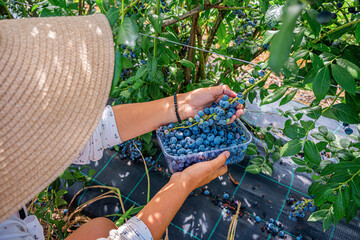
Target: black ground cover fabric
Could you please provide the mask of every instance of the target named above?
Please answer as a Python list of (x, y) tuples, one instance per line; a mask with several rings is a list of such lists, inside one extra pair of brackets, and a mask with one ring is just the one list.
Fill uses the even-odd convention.
[[(322, 232), (322, 222), (311, 223), (306, 220), (295, 222), (288, 219), (290, 208), (285, 202), (288, 197), (299, 199), (303, 197), (309, 198), (306, 191), (311, 182), (311, 178), (308, 174), (294, 172), (296, 167), (289, 158), (284, 158), (274, 164), (274, 171), (272, 177), (262, 174), (254, 175), (244, 171), (249, 162), (250, 157), (246, 156), (240, 164), (229, 165), (229, 171), (234, 179), (238, 181), (240, 185), (234, 185), (226, 174), (207, 185), (211, 193), (219, 194), (228, 193), (231, 197), (242, 202), (242, 206), (246, 206), (246, 214), (239, 220), (236, 231), (236, 239), (280, 239), (279, 235), (275, 237), (266, 232), (262, 232), (261, 228), (270, 217), (281, 222), (288, 239), (294, 239), (296, 235), (300, 234), (306, 239), (322, 239), (326, 240), (335, 239), (360, 239), (360, 220), (359, 215), (347, 225), (342, 221), (336, 226), (331, 226), (326, 232)], [(189, 196), (169, 226), (169, 239), (226, 239), (228, 230), (232, 215), (228, 215), (219, 207), (212, 202), (210, 197), (203, 195), (200, 190), (195, 190), (193, 196)], [(138, 206), (146, 204), (147, 186), (147, 180), (144, 165), (127, 160), (121, 160), (115, 150), (105, 150), (103, 159), (90, 165), (97, 171), (94, 177), (93, 185), (104, 185), (116, 187), (120, 189), (126, 209), (134, 205)], [(269, 112), (276, 112), (277, 103), (260, 108), (255, 104), (247, 104), (247, 109), (252, 110), (244, 114), (244, 119), (251, 124), (266, 127), (270, 122), (278, 127), (282, 127), (286, 119), (276, 114), (269, 114)], [(121, 212), (119, 201), (113, 197), (99, 201), (85, 208), (84, 213), (92, 217), (104, 216)], [(166, 184), (169, 179), (169, 173), (155, 171), (152, 167), (150, 171), (151, 197)], [(330, 130), (338, 135), (345, 136), (340, 122), (321, 118), (317, 125), (326, 125)], [(103, 193), (98, 189), (89, 189), (78, 196), (75, 203), (79, 205)], [(68, 189), (67, 199), (72, 198), (76, 192), (82, 188), (82, 184), (76, 184)], [(162, 166), (167, 167), (163, 155), (158, 150), (158, 154), (154, 157)], [(294, 101), (285, 106), (289, 109), (300, 105)], [(264, 221), (256, 223), (254, 216), (260, 216)], [(259, 140), (255, 138), (253, 142), (259, 146)], [(358, 131), (353, 127), (355, 134)], [(259, 205), (254, 205), (256, 200)], [(311, 214), (308, 210), (307, 215)]]

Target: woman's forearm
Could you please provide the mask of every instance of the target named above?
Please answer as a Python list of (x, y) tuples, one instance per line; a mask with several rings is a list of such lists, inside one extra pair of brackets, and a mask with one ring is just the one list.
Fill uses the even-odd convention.
[(138, 214), (137, 217), (141, 219), (146, 225), (149, 229), (152, 235), (155, 240), (160, 238), (165, 231), (167, 227), (188, 196), (193, 189), (186, 183), (186, 179), (180, 175), (174, 174), (169, 181), (151, 200)]
[[(156, 129), (161, 125), (165, 125), (171, 122), (177, 122), (175, 111), (174, 98), (172, 97), (165, 98), (149, 102), (129, 104), (125, 104), (114, 106), (113, 109), (118, 130), (120, 137), (123, 142), (146, 133), (152, 131)], [(183, 94), (180, 94), (177, 96), (179, 109), (180, 118), (184, 119), (187, 117), (183, 115), (182, 107), (184, 104), (185, 99)]]

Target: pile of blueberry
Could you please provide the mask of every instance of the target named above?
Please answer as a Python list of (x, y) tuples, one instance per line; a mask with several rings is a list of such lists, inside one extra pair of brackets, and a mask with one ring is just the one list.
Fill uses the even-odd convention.
[[(118, 150), (120, 158), (123, 159), (129, 158), (134, 161), (135, 160), (141, 158), (141, 155), (139, 151), (143, 150), (142, 149), (142, 141), (140, 140), (136, 140), (132, 139), (118, 145), (114, 147), (109, 148), (112, 149)], [(136, 149), (137, 146), (138, 150)], [(136, 143), (136, 147), (135, 146)]]
[[(283, 228), (283, 224), (278, 221), (277, 221), (272, 218), (270, 218), (269, 221), (266, 221), (264, 226), (261, 227), (262, 232), (268, 231), (267, 232), (270, 234), (274, 236), (278, 235), (279, 233), (279, 237), (282, 239), (286, 239), (287, 237), (285, 233), (280, 229)], [(261, 218), (258, 216), (256, 216), (255, 220), (259, 223), (261, 222)]]
[(185, 168), (195, 163), (216, 158), (223, 151), (228, 150), (231, 154), (229, 159), (227, 159), (227, 164), (241, 161), (244, 157), (247, 146), (244, 133), (237, 123), (228, 124), (233, 115), (235, 114), (237, 105), (245, 103), (240, 92), (235, 98), (230, 98), (226, 95), (217, 103), (213, 103), (211, 107), (204, 108), (204, 111), (199, 111), (197, 115), (193, 118), (191, 117), (180, 124), (170, 123), (169, 125), (161, 127), (156, 131), (161, 144), (162, 149), (165, 153), (165, 157), (172, 172), (182, 171)]
[(128, 48), (127, 47), (126, 45), (122, 45), (122, 49), (127, 53), (125, 53), (122, 55), (126, 58), (129, 58), (131, 60), (132, 58), (136, 58), (136, 54), (135, 51)]
[(288, 206), (292, 207), (289, 215), (289, 219), (293, 221), (297, 221), (299, 219), (304, 219), (308, 210), (312, 212), (313, 212), (316, 210), (313, 199), (306, 199), (302, 197), (300, 200), (301, 201), (296, 201), (296, 199), (292, 198), (288, 198), (286, 202)]
[(349, 124), (345, 123), (343, 123), (344, 131), (347, 135), (350, 135), (354, 132), (353, 131), (349, 126)]

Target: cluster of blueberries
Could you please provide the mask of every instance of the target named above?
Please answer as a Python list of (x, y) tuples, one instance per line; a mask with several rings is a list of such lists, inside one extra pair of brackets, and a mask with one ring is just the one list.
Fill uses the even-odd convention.
[[(281, 230), (282, 227), (283, 229), (283, 224), (278, 221), (277, 221), (272, 218), (270, 218), (269, 221), (266, 221), (264, 226), (261, 227), (261, 229), (264, 233), (266, 231), (270, 234), (274, 236), (279, 235), (280, 238), (282, 239), (286, 239), (287, 237), (284, 231)], [(262, 219), (258, 216), (255, 217), (256, 222), (260, 223)]]
[[(142, 149), (142, 141), (140, 140), (136, 140), (132, 139), (118, 145), (119, 151), (119, 155), (121, 159), (129, 158), (134, 161), (135, 160), (140, 158), (141, 156), (140, 152)], [(137, 147), (140, 150), (138, 151), (136, 148)], [(114, 149), (114, 147), (109, 148), (112, 149)], [(136, 145), (136, 147), (135, 147), (135, 143)], [(145, 159), (146, 161), (146, 158)]]
[(160, 8), (160, 13), (164, 13), (165, 11), (165, 13), (170, 12), (170, 10), (166, 5), (166, 4), (165, 0), (160, 0), (160, 2), (163, 7)]
[[(258, 71), (259, 76), (261, 77), (265, 76), (265, 71), (263, 70), (259, 70), (261, 71)], [(255, 82), (255, 78), (254, 77), (250, 77), (249, 79), (249, 83), (252, 84), (256, 83)]]
[(312, 199), (306, 199), (302, 197), (300, 201), (297, 201), (293, 198), (288, 198), (286, 202), (291, 208), (290, 214), (289, 215), (289, 219), (293, 221), (297, 221), (299, 219), (304, 219), (308, 210), (312, 212), (313, 212), (317, 209), (316, 208)]
[(122, 45), (122, 49), (124, 50), (128, 50), (127, 53), (126, 52), (123, 56), (130, 59), (135, 58), (136, 58), (136, 52), (134, 50), (128, 49), (126, 45)]
[(353, 131), (349, 126), (349, 124), (345, 123), (343, 123), (344, 131), (347, 135), (350, 135), (354, 132)]
[[(186, 38), (186, 39), (181, 37), (180, 39), (180, 43), (181, 42), (186, 45), (188, 45), (190, 40), (190, 37)], [(183, 46), (182, 47), (180, 50), (180, 55), (185, 55), (187, 51), (187, 47)]]
[(165, 82), (168, 82), (168, 78), (170, 75), (171, 74), (168, 67), (169, 66), (165, 66), (163, 69), (164, 79)]
[[(355, 14), (360, 12), (360, 9), (359, 6), (357, 11), (355, 7), (349, 7), (348, 10), (349, 13)], [(337, 7), (338, 8), (342, 8), (344, 4), (344, 3), (340, 1), (339, 2), (338, 1), (336, 5)]]
[(197, 115), (193, 118), (191, 117), (180, 124), (171, 123), (166, 126), (162, 126), (156, 131), (161, 144), (162, 150), (166, 153), (165, 157), (172, 172), (180, 171), (194, 163), (215, 158), (224, 150), (228, 150), (231, 154), (229, 159), (227, 159), (227, 164), (242, 160), (245, 154), (247, 144), (242, 144), (247, 140), (241, 128), (236, 123), (228, 124), (233, 115), (235, 114), (237, 105), (245, 103), (240, 92), (236, 98), (230, 98), (226, 95), (217, 103), (213, 103), (211, 107), (204, 108), (204, 111), (199, 111)]

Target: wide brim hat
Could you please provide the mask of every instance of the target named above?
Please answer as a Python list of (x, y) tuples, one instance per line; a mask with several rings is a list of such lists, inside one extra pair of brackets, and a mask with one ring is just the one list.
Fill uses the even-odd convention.
[(33, 198), (60, 175), (78, 155), (94, 131), (99, 121), (109, 95), (114, 69), (114, 46), (112, 32), (106, 16), (100, 14), (89, 16), (40, 18), (5, 20), (0, 20), (0, 222), (12, 215)]

